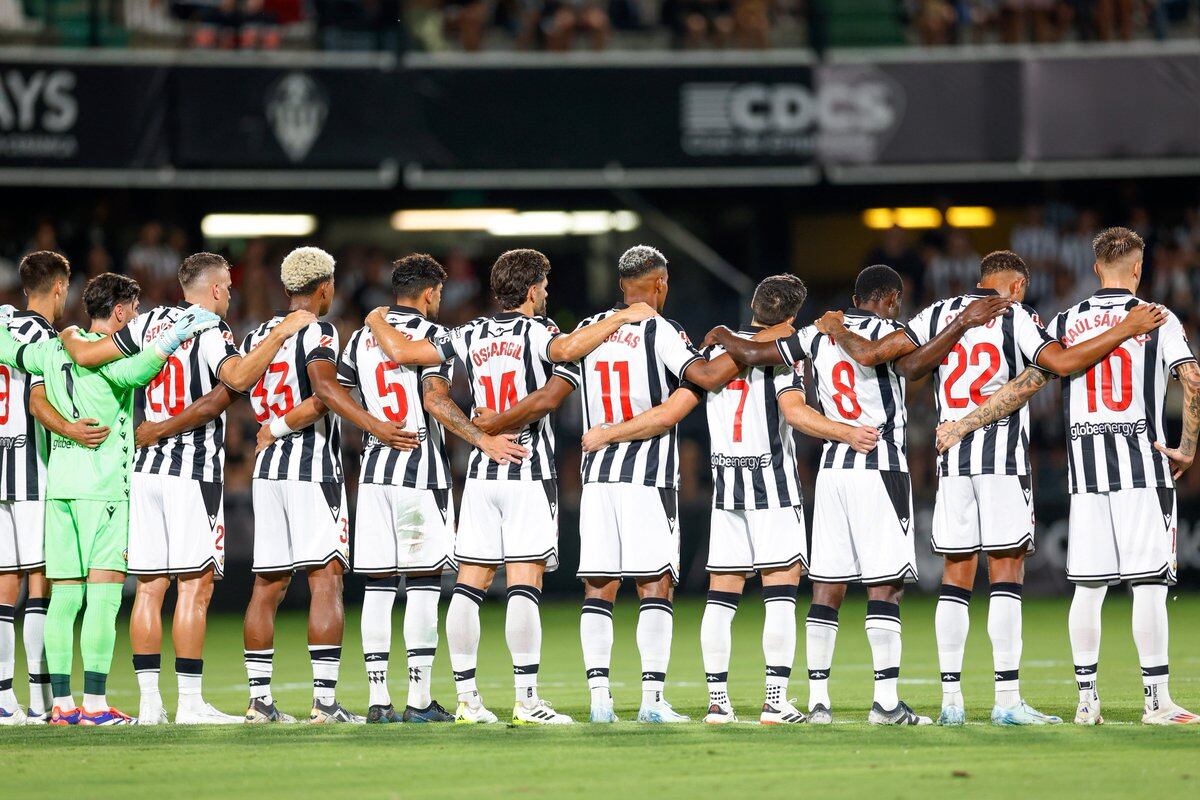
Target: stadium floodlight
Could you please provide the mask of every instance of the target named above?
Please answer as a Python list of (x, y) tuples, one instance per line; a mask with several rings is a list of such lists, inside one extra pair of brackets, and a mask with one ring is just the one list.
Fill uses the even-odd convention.
[(292, 237), (303, 237), (311, 234), (317, 229), (316, 217), (308, 214), (261, 214), (217, 213), (204, 216), (201, 222), (201, 229), (204, 236), (210, 239), (235, 239), (273, 236)]
[(501, 237), (520, 236), (547, 236), (592, 235), (636, 230), (642, 224), (639, 215), (629, 210), (612, 211), (598, 210), (576, 211), (520, 211), (512, 209), (482, 209), (414, 209), (397, 211), (392, 215), (391, 225), (395, 230), (407, 232), (456, 231), (478, 231)]
[(979, 206), (969, 206), (965, 207), (949, 207), (946, 212), (946, 221), (950, 226), (962, 228), (982, 228), (991, 227), (995, 222), (995, 213), (992, 208)]

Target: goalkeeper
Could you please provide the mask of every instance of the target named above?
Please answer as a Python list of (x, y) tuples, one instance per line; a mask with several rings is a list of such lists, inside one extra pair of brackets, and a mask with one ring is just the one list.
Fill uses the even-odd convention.
[[(106, 697), (106, 684), (116, 637), (116, 622), (126, 570), (130, 478), (134, 437), (132, 421), (135, 389), (154, 379), (165, 361), (183, 342), (218, 324), (220, 318), (194, 305), (150, 347), (133, 357), (88, 370), (73, 363), (58, 338), (28, 345), (17, 342), (6, 330), (13, 313), (13, 306), (0, 306), (0, 362), (31, 374), (44, 376), (48, 400), (68, 420), (92, 418), (113, 431), (97, 448), (86, 448), (55, 433), (52, 438), (45, 506), (46, 574), (53, 584), (46, 624), (45, 645), (54, 701), (50, 725), (129, 725), (136, 720), (109, 706)], [(140, 288), (136, 280), (106, 272), (86, 283), (83, 298), (92, 327), (80, 336), (91, 341), (116, 333), (137, 315)], [(70, 688), (75, 621), (87, 598), (80, 636), (84, 673), (83, 706), (76, 707)]]

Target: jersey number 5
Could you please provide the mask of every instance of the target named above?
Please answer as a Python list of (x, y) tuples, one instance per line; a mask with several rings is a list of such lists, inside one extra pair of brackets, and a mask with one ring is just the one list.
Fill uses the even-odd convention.
[[(377, 366), (376, 371), (377, 389), (384, 415), (392, 422), (400, 422), (406, 419), (408, 410), (408, 404), (406, 391), (400, 382), (387, 382), (387, 373), (393, 370), (399, 369), (399, 365), (392, 361), (381, 361)], [(394, 407), (390, 407), (387, 403), (383, 402), (389, 395), (393, 395), (395, 399)]]

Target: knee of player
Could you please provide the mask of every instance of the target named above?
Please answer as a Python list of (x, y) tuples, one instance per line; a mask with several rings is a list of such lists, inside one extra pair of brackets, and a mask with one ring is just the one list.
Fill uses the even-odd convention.
[(886, 584), (868, 587), (868, 599), (898, 604), (901, 602), (904, 594), (904, 589), (902, 584)]

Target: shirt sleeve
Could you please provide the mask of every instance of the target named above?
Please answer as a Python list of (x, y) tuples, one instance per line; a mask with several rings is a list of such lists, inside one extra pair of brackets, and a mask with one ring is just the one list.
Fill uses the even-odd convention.
[(936, 335), (934, 328), (936, 323), (933, 319), (933, 306), (928, 306), (901, 327), (909, 338), (917, 347), (921, 347)]
[(158, 375), (165, 361), (156, 347), (144, 349), (134, 356), (106, 364), (98, 370), (110, 384), (122, 388), (137, 388), (145, 385)]
[(1011, 311), (1014, 315), (1014, 334), (1017, 347), (1024, 357), (1027, 364), (1037, 366), (1038, 357), (1045, 347), (1056, 342), (1054, 338), (1050, 336), (1042, 326), (1039, 319), (1033, 310), (1023, 305), (1014, 305)]
[(469, 323), (441, 333), (431, 339), (432, 343), (443, 361), (449, 361), (457, 355), (461, 356), (461, 351), (465, 349), (465, 336)]
[(582, 369), (578, 362), (561, 362), (555, 364), (552, 375), (560, 378), (570, 383), (573, 388), (577, 390), (580, 386)]
[[(146, 312), (139, 315), (112, 337), (118, 348), (124, 356), (133, 356), (142, 351), (142, 342), (151, 312)], [(169, 324), (170, 320), (163, 320)]]
[(358, 371), (357, 358), (358, 346), (364, 331), (360, 329), (352, 335), (337, 364), (337, 379), (340, 384), (348, 388), (355, 388), (358, 384)]
[(202, 363), (206, 365), (214, 379), (218, 381), (223, 366), (230, 358), (239, 357), (239, 352), (236, 346), (232, 331), (226, 323), (222, 321), (217, 328), (203, 332), (197, 340)]
[[(427, 378), (437, 378), (451, 384), (453, 377), (453, 359), (446, 359), (441, 364), (433, 366), (423, 366), (419, 368), (418, 375), (420, 381), (424, 381)], [(434, 342), (440, 336), (444, 329), (438, 328), (432, 328), (426, 338)]]
[(529, 340), (535, 355), (545, 362), (552, 362), (549, 352), (549, 348), (552, 341), (562, 335), (561, 331), (553, 320), (543, 317), (535, 317), (530, 322)]
[(318, 361), (328, 361), (337, 366), (339, 347), (339, 338), (336, 328), (329, 322), (317, 322), (307, 326), (301, 335), (306, 355), (305, 360), (306, 367)]
[(693, 346), (683, 328), (676, 323), (659, 317), (653, 317), (647, 321), (647, 326), (654, 326), (655, 353), (673, 375), (681, 379), (689, 366), (696, 361), (703, 360), (704, 356)]
[(790, 391), (804, 391), (803, 368), (798, 365), (774, 367), (773, 378), (776, 398)]
[(818, 333), (815, 327), (811, 325), (800, 329), (791, 335), (777, 340), (776, 345), (783, 359), (784, 364), (793, 366), (800, 362), (809, 358), (812, 341)]
[(24, 344), (17, 341), (7, 328), (0, 327), (0, 363), (14, 367), (28, 374), (40, 376), (44, 373), (52, 355), (61, 347), (61, 342), (56, 338), (32, 344)]
[(1168, 311), (1168, 319), (1161, 329), (1162, 357), (1167, 369), (1173, 373), (1185, 363), (1196, 362), (1196, 358), (1192, 351), (1181, 323), (1174, 313)]
[[(53, 338), (50, 332), (38, 326), (32, 332), (27, 343), (32, 344), (47, 341)], [(40, 375), (30, 374), (28, 385), (32, 388), (44, 385), (44, 378)]]

